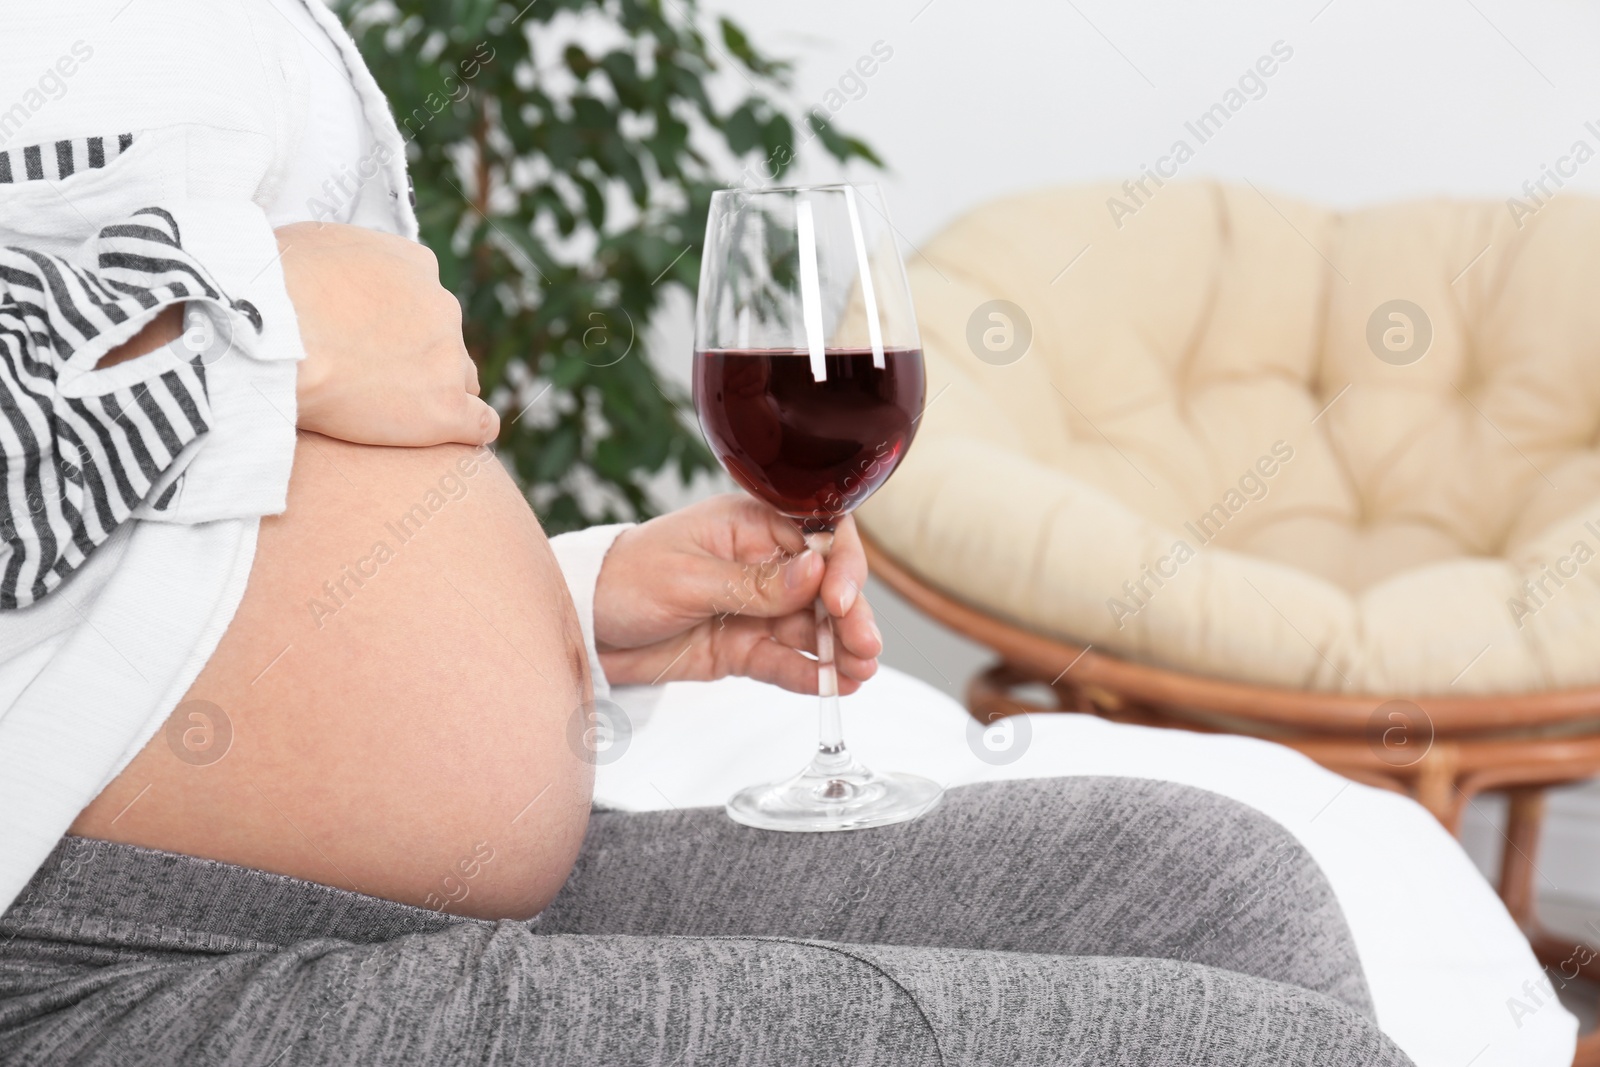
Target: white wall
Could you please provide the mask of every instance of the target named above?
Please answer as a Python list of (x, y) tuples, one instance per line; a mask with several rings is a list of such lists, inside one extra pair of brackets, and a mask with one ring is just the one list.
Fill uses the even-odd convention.
[[(1600, 120), (1600, 4), (1527, 0), (1242, 0), (1132, 4), (1089, 0), (899, 0), (895, 2), (724, 0), (718, 6), (744, 24), (764, 47), (800, 58), (795, 88), (800, 101), (818, 101), (876, 40), (893, 49), (893, 56), (834, 117), (842, 128), (858, 131), (882, 151), (894, 172), (885, 185), (901, 229), (913, 242), (927, 237), (968, 206), (1010, 191), (1079, 180), (1129, 176), (1164, 153), (1189, 121), (1213, 103), (1277, 40), (1294, 49), (1259, 100), (1252, 100), (1199, 152), (1184, 174), (1227, 176), (1338, 205), (1433, 193), (1498, 197), (1510, 195), (1583, 135), (1586, 120)], [(1579, 175), (1580, 184), (1600, 191), (1599, 159)]]
[[(1198, 148), (1183, 177), (1220, 176), (1338, 206), (1433, 194), (1498, 198), (1513, 196), (1581, 139), (1600, 150), (1600, 93), (1600, 4), (1555, 0), (1241, 0), (1134, 4), (1097, 0), (807, 0), (710, 0), (712, 8), (735, 17), (767, 51), (796, 57), (795, 96), (802, 102), (836, 106), (835, 123), (877, 147), (892, 169), (882, 180), (899, 229), (910, 243), (921, 242), (972, 205), (1006, 193), (1052, 184), (1134, 175), (1183, 137)], [(1543, 893), (1600, 904), (1600, 789), (1558, 797), (1540, 865)], [(886, 616), (887, 661), (957, 695), (983, 653), (933, 626), (879, 588), (873, 598)], [(1294, 53), (1211, 140), (1201, 146), (1183, 126), (1220, 99), (1279, 40)], [(677, 376), (687, 372), (687, 310), (680, 308), (659, 325), (658, 357)], [(1485, 865), (1498, 851), (1492, 800), (1470, 815), (1465, 840)], [(857, 86), (846, 75), (879, 41), (893, 54)], [(1600, 192), (1600, 158), (1581, 169), (1568, 187)], [(803, 179), (832, 179), (838, 172), (814, 153)]]

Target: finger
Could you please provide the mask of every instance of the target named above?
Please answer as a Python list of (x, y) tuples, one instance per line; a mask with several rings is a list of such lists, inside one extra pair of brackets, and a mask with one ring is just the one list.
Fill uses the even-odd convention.
[(775, 548), (788, 555), (796, 555), (806, 547), (804, 536), (794, 522), (771, 507), (744, 494), (729, 494), (727, 500), (729, 506), (733, 509), (735, 548), (737, 558), (749, 558), (750, 554), (761, 556)]
[(825, 565), (816, 552), (807, 550), (792, 555), (780, 549), (772, 549), (765, 558), (755, 562), (709, 559), (704, 563), (706, 587), (716, 592), (720, 611), (728, 614), (764, 619), (782, 617), (802, 610), (815, 599), (821, 586)]
[(884, 647), (883, 638), (875, 620), (875, 613), (865, 595), (857, 598), (849, 613), (835, 621), (835, 631), (841, 647), (863, 658), (875, 658), (883, 654)]
[(790, 647), (815, 654), (816, 650), (816, 629), (813, 611), (809, 607), (805, 610), (784, 617), (765, 621), (772, 638)]
[(439, 430), (438, 442), (454, 442), (471, 445), (481, 445), (491, 443), (499, 436), (500, 420), (498, 413), (482, 399), (464, 392), (458, 394), (452, 410)]
[(501, 427), (501, 420), (499, 414), (492, 406), (475, 396), (474, 399), (478, 403), (473, 406), (477, 412), (477, 417), (481, 432), (481, 443), (490, 444), (497, 440)]
[(393, 247), (397, 253), (427, 272), (433, 280), (438, 278), (438, 263), (436, 255), (431, 248), (422, 242), (401, 238), (402, 243), (394, 243)]
[(466, 391), (473, 396), (481, 396), (481, 388), (477, 365), (469, 355), (463, 354)]
[(703, 681), (714, 680), (701, 666), (699, 658), (692, 653), (683, 655), (683, 642), (681, 638), (673, 642), (664, 642), (639, 648), (601, 651), (599, 656), (602, 667), (611, 685), (662, 685), (674, 681)]
[[(808, 611), (768, 621), (772, 638), (780, 643), (797, 650), (816, 654), (816, 628), (813, 614)], [(835, 660), (839, 674), (863, 681), (872, 677), (878, 670), (877, 652), (858, 653), (839, 640), (835, 645)]]
[[(742, 674), (757, 680), (776, 685), (795, 693), (814, 695), (818, 693), (818, 669), (817, 662), (788, 646), (770, 639), (753, 643), (744, 659)], [(837, 677), (840, 695), (849, 695), (859, 689), (860, 681), (854, 676), (842, 673)]]
[(651, 645), (633, 649), (601, 652), (602, 665), (613, 684), (662, 684), (672, 681), (709, 681), (732, 675), (743, 675), (801, 693), (817, 693), (816, 663), (796, 650), (770, 639), (766, 620), (738, 619), (721, 628), (701, 628)]
[(860, 658), (844, 652), (837, 652), (836, 657), (836, 664), (842, 691), (846, 678), (858, 684), (866, 681), (875, 676), (879, 668), (879, 660), (875, 658)]
[[(818, 663), (814, 656), (816, 628), (808, 613), (798, 613), (781, 619), (770, 620), (741, 618), (709, 633), (713, 676), (744, 675), (801, 693), (815, 693)], [(836, 666), (841, 694), (853, 693), (861, 683), (877, 672), (877, 663), (836, 648)]]
[[(812, 653), (816, 653), (816, 628), (813, 612), (809, 609), (781, 618), (766, 620), (754, 620), (768, 627), (773, 639), (794, 648)], [(842, 621), (835, 621), (836, 653), (848, 654), (859, 660), (876, 659), (881, 653), (881, 639), (876, 636), (876, 628), (869, 611), (859, 619), (871, 633), (866, 637), (850, 641), (844, 640)], [(852, 612), (851, 619), (856, 619), (859, 607)]]
[(836, 526), (826, 574), (822, 582), (821, 595), (831, 614), (840, 617), (847, 615), (859, 597), (867, 579), (868, 569), (864, 551), (853, 517), (847, 515)]
[(744, 658), (739, 673), (756, 680), (779, 686), (792, 692), (815, 695), (818, 691), (817, 667), (816, 662), (790, 647), (768, 639), (751, 643)]

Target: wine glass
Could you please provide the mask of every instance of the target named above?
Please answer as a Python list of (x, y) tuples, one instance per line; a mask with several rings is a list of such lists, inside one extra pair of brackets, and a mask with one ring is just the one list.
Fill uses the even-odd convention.
[[(887, 479), (911, 442), (924, 400), (924, 367), (912, 303), (894, 234), (876, 185), (840, 185), (714, 192), (711, 202), (697, 301), (693, 382), (695, 405), (708, 443), (726, 470), (744, 489), (798, 523), (809, 547), (826, 559), (836, 524)], [(815, 831), (858, 829), (915, 819), (939, 802), (942, 786), (918, 775), (873, 772), (855, 760), (843, 742), (831, 617), (819, 597), (814, 606), (821, 717), (819, 744), (811, 763), (790, 779), (740, 790), (725, 808), (737, 822), (772, 830)]]

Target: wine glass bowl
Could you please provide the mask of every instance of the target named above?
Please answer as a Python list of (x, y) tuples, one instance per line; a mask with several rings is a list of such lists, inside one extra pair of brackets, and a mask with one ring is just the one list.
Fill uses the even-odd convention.
[[(711, 203), (697, 304), (693, 379), (695, 404), (709, 446), (740, 487), (797, 522), (810, 548), (827, 557), (835, 524), (887, 480), (911, 443), (924, 401), (925, 375), (914, 313), (894, 233), (877, 187), (846, 185), (716, 192)], [(739, 791), (726, 805), (730, 817), (748, 825), (781, 830), (842, 830), (889, 824), (917, 817), (939, 801), (941, 786), (917, 775), (875, 773), (855, 760), (842, 742), (831, 618), (819, 598), (815, 606), (821, 723), (818, 749), (810, 764), (792, 779)]]
[(694, 392), (704, 434), (718, 460), (741, 487), (797, 522), (808, 532), (831, 529), (838, 518), (854, 509), (888, 478), (913, 438), (925, 391), (921, 353), (914, 349), (884, 349), (880, 367), (869, 349), (828, 349), (824, 380), (813, 379), (807, 353), (798, 349), (697, 351)]

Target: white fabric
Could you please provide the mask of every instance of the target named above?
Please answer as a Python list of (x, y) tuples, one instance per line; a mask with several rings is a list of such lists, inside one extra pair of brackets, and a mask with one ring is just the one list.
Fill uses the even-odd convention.
[(596, 700), (611, 696), (611, 690), (598, 656), (594, 634), (594, 595), (598, 577), (606, 555), (616, 538), (630, 527), (631, 523), (592, 527), (551, 538), (551, 547), (573, 599), (578, 615), (590, 665)]
[(360, 102), (338, 47), (312, 16), (302, 0), (268, 0), (301, 41), (299, 52), (305, 72), (307, 96), (316, 106), (307, 107), (304, 128), (280, 189), (265, 211), (275, 227), (306, 220), (349, 222), (355, 210), (353, 187), (361, 159), (371, 151), (373, 136), (363, 120)]
[[(1398, 795), (1348, 782), (1285, 747), (1247, 738), (1125, 726), (1075, 714), (1028, 715), (1012, 742), (1025, 754), (1007, 766), (990, 766), (968, 746), (969, 717), (957, 703), (912, 677), (886, 668), (844, 704), (846, 739), (869, 766), (922, 773), (949, 785), (985, 780), (1066, 775), (1117, 775), (1183, 782), (1245, 802), (1275, 819), (1296, 835), (1322, 866), (1344, 909), (1370, 984), (1380, 1026), (1422, 1067), (1569, 1067), (1575, 1046), (1576, 1020), (1551, 998), (1518, 1020), (1508, 1005), (1513, 997), (1534, 1008), (1523, 985), (1543, 986), (1546, 981), (1524, 938), (1458, 844), (1420, 806)], [(816, 743), (816, 700), (741, 679), (710, 683), (674, 683), (661, 688), (654, 710), (635, 709), (625, 689), (615, 693), (633, 718), (631, 734), (600, 756), (595, 799), (608, 806), (641, 810), (721, 804), (737, 787), (795, 773)]]
[[(363, 225), (415, 237), (398, 131), (350, 39), (325, 10), (263, 0), (218, 5), (205, 0), (122, 5), (113, 31), (75, 48), (68, 92), (33, 107), (39, 70), (56, 69), (84, 26), (82, 5), (28, 5), (6, 11), (7, 64), (0, 72), (0, 99), (24, 101), (27, 120), (0, 127), (6, 149), (85, 136), (137, 135), (134, 147), (104, 167), (55, 182), (27, 182), (0, 190), (0, 242), (61, 253), (105, 225), (151, 203), (170, 210), (182, 226), (182, 242), (234, 297), (249, 299), (266, 323), (262, 335), (207, 367), (215, 428), (199, 441), (180, 494), (165, 512), (121, 530), (57, 591), (35, 607), (0, 615), (0, 620), (0, 878), (0, 911), (8, 906), (82, 808), (126, 765), (165, 719), (209, 658), (241, 599), (252, 562), (259, 516), (283, 511), (294, 444), (296, 363), (304, 354), (294, 311), (286, 292), (272, 227), (295, 218), (312, 218), (303, 191), (354, 165), (361, 180), (343, 214)], [(329, 131), (348, 130), (355, 116), (386, 149), (362, 171), (362, 140), (336, 145)], [(328, 49), (354, 74), (340, 87), (311, 66), (329, 66)], [(307, 123), (314, 109), (345, 111), (345, 122)]]
[[(383, 97), (346, 32), (319, 0), (259, 0), (220, 6), (204, 0), (166, 0), (121, 9), (114, 38), (94, 49), (73, 75), (72, 91), (0, 144), (11, 148), (75, 136), (139, 132), (135, 147), (108, 166), (58, 183), (32, 182), (0, 192), (0, 239), (58, 253), (83, 240), (82, 229), (151, 202), (171, 210), (181, 222), (184, 243), (234, 296), (251, 299), (268, 325), (245, 359), (228, 354), (207, 369), (215, 427), (198, 443), (181, 492), (167, 510), (117, 532), (62, 588), (31, 609), (0, 614), (0, 912), (12, 901), (82, 808), (121, 771), (158, 728), (209, 659), (243, 596), (254, 555), (259, 516), (283, 511), (294, 445), (296, 363), (304, 354), (271, 230), (296, 221), (344, 221), (415, 238), (400, 134)], [(25, 98), (6, 84), (13, 74), (51, 67), (82, 16), (75, 8), (43, 6), (7, 16), (8, 68), (0, 74), (0, 99)], [(598, 698), (609, 692), (593, 641), (593, 589), (605, 554), (623, 525), (555, 537), (551, 544), (577, 605)]]
[[(9, 245), (0, 251), (0, 388), (7, 416), (0, 423), (0, 513), (0, 610), (30, 607), (58, 588), (122, 525), (135, 518), (162, 518), (187, 486), (186, 468), (200, 451), (214, 452), (205, 437), (215, 422), (203, 353), (172, 344), (112, 367), (100, 366), (108, 352), (136, 336), (166, 310), (181, 311), (190, 319), (186, 341), (211, 337), (217, 346), (236, 345), (237, 356), (220, 384), (236, 384), (240, 370), (274, 377), (273, 353), (257, 347), (260, 314), (251, 304), (229, 297), (217, 278), (181, 244), (182, 222), (170, 211), (148, 206), (102, 227), (69, 257)], [(45, 178), (34, 148), (27, 188), (6, 199), (8, 210), (19, 210), (32, 197), (54, 209), (61, 194), (50, 184), (77, 174), (71, 165), (57, 167), (58, 178)], [(149, 156), (152, 134), (118, 157)], [(75, 142), (62, 140), (53, 147), (64, 158)], [(238, 506), (240, 494), (231, 491), (229, 505)], [(236, 420), (239, 407), (223, 403)]]

